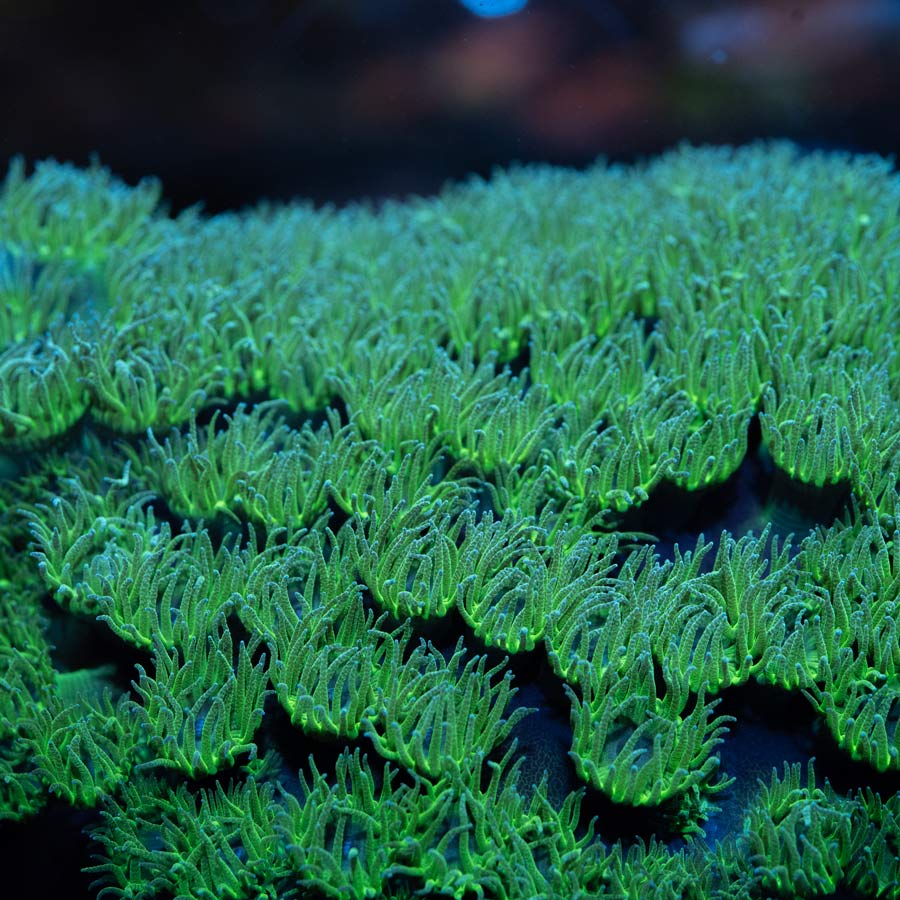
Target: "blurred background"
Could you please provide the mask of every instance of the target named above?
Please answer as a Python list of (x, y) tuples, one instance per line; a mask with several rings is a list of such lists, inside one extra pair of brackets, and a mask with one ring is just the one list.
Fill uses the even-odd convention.
[(212, 212), (264, 199), (308, 197), (320, 203), (435, 192), (444, 182), (519, 160), (583, 166), (601, 155), (624, 162), (654, 154), (679, 142), (741, 143), (759, 137), (790, 137), (805, 146), (896, 154), (900, 144), (900, 0), (400, 0), (203, 0), (167, 14), (165, 5), (53, 0), (0, 0), (1, 164), (17, 153), (31, 161), (48, 156), (84, 164), (93, 153), (129, 182), (150, 173), (163, 179), (166, 196), (175, 210), (201, 201)]

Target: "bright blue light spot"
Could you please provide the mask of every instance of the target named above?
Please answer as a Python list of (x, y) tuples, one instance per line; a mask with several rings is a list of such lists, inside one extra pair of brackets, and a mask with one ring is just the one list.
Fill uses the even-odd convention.
[(527, 0), (460, 0), (463, 6), (478, 16), (486, 18), (496, 18), (512, 14), (521, 11), (527, 4)]

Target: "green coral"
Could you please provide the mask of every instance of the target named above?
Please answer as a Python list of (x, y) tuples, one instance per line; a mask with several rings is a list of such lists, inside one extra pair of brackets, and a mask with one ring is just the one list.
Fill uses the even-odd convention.
[[(737, 718), (717, 711), (737, 691), (781, 690), (806, 704), (837, 752), (891, 778), (900, 770), (900, 512), (900, 319), (896, 235), (900, 226), (900, 180), (885, 161), (768, 144), (736, 150), (683, 148), (632, 170), (598, 165), (582, 172), (526, 167), (449, 188), (434, 199), (334, 210), (294, 204), (208, 218), (194, 210), (170, 219), (151, 180), (130, 188), (99, 167), (14, 163), (0, 192), (0, 816), (10, 828), (52, 804), (101, 810), (93, 827), (99, 895), (113, 898), (194, 897), (721, 898), (823, 895), (843, 888), (887, 899), (900, 883), (899, 795), (866, 787), (841, 793), (787, 764), (743, 810), (744, 826), (711, 848), (702, 840), (733, 782), (719, 748)], [(570, 780), (524, 765), (518, 729), (555, 691), (571, 724)], [(715, 543), (693, 533), (662, 554), (651, 533), (692, 532), (691, 509), (707, 513), (755, 471), (772, 484), (766, 505), (733, 515)], [(606, 802), (667, 824), (687, 845), (672, 851), (662, 833), (630, 845), (606, 840), (617, 815), (582, 816), (583, 800)], [(806, 533), (784, 538), (778, 504), (795, 506)]]

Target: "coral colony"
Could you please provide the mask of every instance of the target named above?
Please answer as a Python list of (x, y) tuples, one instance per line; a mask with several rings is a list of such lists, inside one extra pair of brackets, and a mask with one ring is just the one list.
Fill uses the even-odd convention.
[[(517, 168), (447, 189), (437, 198), (342, 209), (268, 205), (234, 215), (166, 214), (155, 181), (128, 188), (97, 165), (85, 171), (52, 162), (12, 166), (0, 193), (0, 808), (6, 834), (55, 808), (86, 817), (82, 858), (99, 898), (790, 898), (832, 894), (897, 897), (900, 847), (900, 532), (900, 179), (881, 158), (802, 153), (778, 142), (738, 150), (683, 148), (638, 168)], [(742, 784), (722, 752), (742, 726), (736, 697), (782, 697), (809, 715), (784, 726), (815, 730), (858, 779), (841, 791), (806, 757)], [(769, 498), (743, 515), (733, 509), (748, 481)], [(693, 524), (723, 522), (709, 540)], [(725, 828), (723, 808), (741, 802)], [(639, 825), (617, 835), (622, 816)]]

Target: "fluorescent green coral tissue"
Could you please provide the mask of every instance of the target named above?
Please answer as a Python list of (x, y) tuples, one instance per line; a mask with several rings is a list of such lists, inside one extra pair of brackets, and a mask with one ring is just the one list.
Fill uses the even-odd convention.
[(900, 304), (900, 176), (881, 158), (812, 153), (774, 142), (735, 150), (684, 147), (635, 168), (519, 168), (449, 187), (433, 199), (339, 210), (297, 204), (220, 216), (166, 215), (155, 181), (128, 187), (103, 168), (14, 162), (0, 191), (0, 818), (4, 834), (65, 817), (85, 824), (78, 853), (99, 898), (608, 898), (897, 897), (900, 890)]

